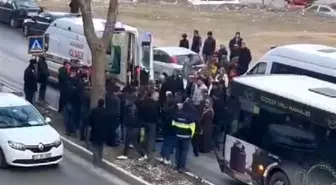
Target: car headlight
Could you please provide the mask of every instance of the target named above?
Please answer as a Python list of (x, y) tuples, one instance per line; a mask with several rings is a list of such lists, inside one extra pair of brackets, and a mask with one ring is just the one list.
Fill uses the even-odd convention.
[(26, 148), (24, 144), (11, 141), (8, 141), (8, 144), (12, 149), (24, 151), (26, 150)]
[(60, 139), (59, 139), (55, 141), (54, 144), (56, 148), (60, 146), (62, 144), (62, 140)]

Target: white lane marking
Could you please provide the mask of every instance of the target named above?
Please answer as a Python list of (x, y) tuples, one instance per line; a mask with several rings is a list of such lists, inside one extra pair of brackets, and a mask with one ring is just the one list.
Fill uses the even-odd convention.
[(95, 175), (107, 180), (109, 182), (116, 185), (130, 185), (130, 184), (122, 180), (116, 176), (100, 168), (96, 167), (93, 166), (93, 164), (80, 157), (73, 153), (67, 150), (64, 150), (65, 157), (69, 159), (73, 162), (80, 166), (84, 169), (87, 170)]

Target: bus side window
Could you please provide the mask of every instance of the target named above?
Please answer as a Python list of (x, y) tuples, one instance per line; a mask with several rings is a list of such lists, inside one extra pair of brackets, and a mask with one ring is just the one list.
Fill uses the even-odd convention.
[(274, 61), (271, 70), (271, 74), (291, 74), (304, 75), (318, 79), (330, 82), (336, 84), (336, 77), (331, 76), (307, 70), (300, 68), (295, 67), (283, 64), (278, 63)]
[(247, 74), (249, 75), (256, 74), (265, 74), (266, 70), (267, 64), (266, 62), (261, 62), (259, 63), (252, 68)]

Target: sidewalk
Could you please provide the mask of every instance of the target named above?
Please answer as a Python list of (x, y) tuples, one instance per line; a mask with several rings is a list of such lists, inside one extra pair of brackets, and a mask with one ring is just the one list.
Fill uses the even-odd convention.
[[(240, 183), (235, 180), (227, 175), (221, 172), (215, 156), (214, 152), (212, 152), (205, 154), (200, 153), (199, 157), (195, 157), (192, 151), (192, 146), (189, 151), (189, 155), (187, 163), (187, 167), (188, 171), (206, 180), (216, 185), (240, 185)], [(161, 146), (161, 143), (157, 143), (156, 146), (159, 150)], [(176, 156), (172, 156), (171, 159), (174, 160)], [(219, 153), (223, 153), (220, 150)]]
[[(103, 158), (117, 166), (150, 183), (153, 185), (200, 185), (204, 184), (199, 180), (191, 177), (185, 174), (178, 173), (177, 171), (172, 168), (167, 167), (155, 160), (153, 163), (141, 162), (137, 160), (140, 156), (134, 149), (129, 152), (129, 160), (116, 160), (116, 157), (122, 153), (122, 147), (104, 147)], [(79, 141), (78, 138), (74, 137), (65, 136), (65, 131), (63, 123), (63, 117), (58, 113), (44, 106), (42, 107), (37, 104), (36, 107), (40, 112), (43, 116), (47, 116), (52, 119), (51, 126), (59, 132), (62, 136), (71, 141), (87, 149), (87, 145), (83, 141)]]

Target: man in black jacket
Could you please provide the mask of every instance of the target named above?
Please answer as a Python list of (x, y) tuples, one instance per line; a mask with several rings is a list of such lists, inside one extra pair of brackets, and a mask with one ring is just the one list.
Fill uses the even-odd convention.
[(187, 34), (183, 33), (185, 34), (182, 34), (182, 38), (179, 43), (179, 47), (181, 47), (189, 49), (189, 42), (187, 38)]
[(62, 112), (65, 104), (66, 95), (68, 79), (69, 77), (69, 71), (70, 65), (68, 61), (64, 61), (63, 64), (63, 66), (59, 68), (58, 73), (58, 82), (60, 94), (59, 101), (59, 107), (58, 112)]
[(202, 53), (204, 62), (207, 63), (211, 60), (216, 49), (216, 41), (213, 37), (213, 34), (210, 30), (207, 34), (207, 38), (204, 42), (203, 49)]
[(137, 142), (137, 137), (139, 133), (140, 124), (138, 122), (138, 110), (135, 104), (136, 99), (136, 95), (132, 94), (128, 94), (125, 99), (125, 104), (122, 111), (123, 115), (122, 118), (122, 122), (123, 126), (126, 131), (125, 142), (124, 146), (123, 153), (122, 155), (117, 157), (117, 159), (121, 160), (128, 159), (127, 155), (130, 147), (130, 144), (133, 144), (139, 151), (139, 146)]
[(78, 69), (74, 67), (71, 67), (70, 71), (69, 78), (66, 83), (66, 87), (65, 92), (66, 92), (65, 99), (65, 104), (64, 111), (63, 116), (64, 114), (64, 120), (66, 128), (67, 135), (75, 135), (76, 131), (76, 130), (79, 126), (80, 114), (80, 107), (81, 109), (80, 100), (81, 89), (80, 86), (80, 80), (77, 76), (77, 71)]
[(200, 49), (202, 45), (202, 40), (199, 34), (199, 31), (198, 30), (194, 30), (194, 34), (192, 42), (191, 50), (197, 53), (201, 52), (200, 51)]
[(24, 74), (24, 89), (25, 97), (28, 102), (33, 103), (33, 98), (34, 100), (35, 93), (37, 90), (37, 84), (36, 67), (37, 63), (36, 59), (30, 59), (28, 67), (25, 69)]
[(235, 37), (230, 40), (229, 45), (230, 52), (232, 52), (234, 49), (235, 44), (237, 44), (239, 48), (241, 48), (243, 39), (241, 37), (240, 32), (236, 32)]
[(80, 98), (81, 103), (80, 118), (80, 140), (82, 141), (87, 139), (87, 133), (89, 122), (90, 103), (90, 90), (87, 83), (86, 85), (85, 83), (85, 88), (81, 91)]
[(40, 82), (39, 95), (39, 101), (45, 102), (45, 96), (47, 85), (48, 80), (49, 76), (49, 71), (48, 66), (45, 60), (45, 58), (44, 56), (40, 56), (38, 61), (37, 68), (37, 73), (38, 81)]
[(117, 140), (116, 134), (116, 130), (119, 126), (119, 120), (121, 112), (121, 101), (117, 93), (120, 91), (120, 87), (115, 84), (114, 83), (111, 87), (107, 88), (107, 93), (105, 98), (106, 106), (106, 110), (108, 114), (108, 116), (107, 118), (109, 135), (107, 139), (106, 144), (109, 146), (117, 146), (117, 143), (116, 138)]
[(252, 59), (251, 53), (249, 49), (250, 48), (247, 48), (245, 43), (243, 41), (242, 46), (240, 50), (240, 54), (238, 64), (238, 69), (239, 75), (241, 75), (245, 73), (248, 69), (250, 63)]
[(157, 122), (159, 118), (160, 111), (160, 107), (158, 101), (154, 100), (152, 96), (153, 94), (149, 92), (147, 92), (146, 96), (138, 105), (138, 110), (139, 120), (141, 124), (145, 127), (145, 147), (144, 154), (139, 160), (141, 161), (149, 159), (151, 160), (152, 158), (152, 152), (155, 145), (156, 133)]
[(93, 148), (92, 146), (93, 158), (93, 163), (95, 166), (100, 164), (103, 156), (103, 153), (104, 143), (108, 134), (107, 127), (108, 122), (106, 120), (106, 111), (104, 107), (104, 100), (99, 98), (98, 102), (98, 106), (95, 108), (90, 112), (89, 121), (91, 128), (90, 141), (92, 142)]

